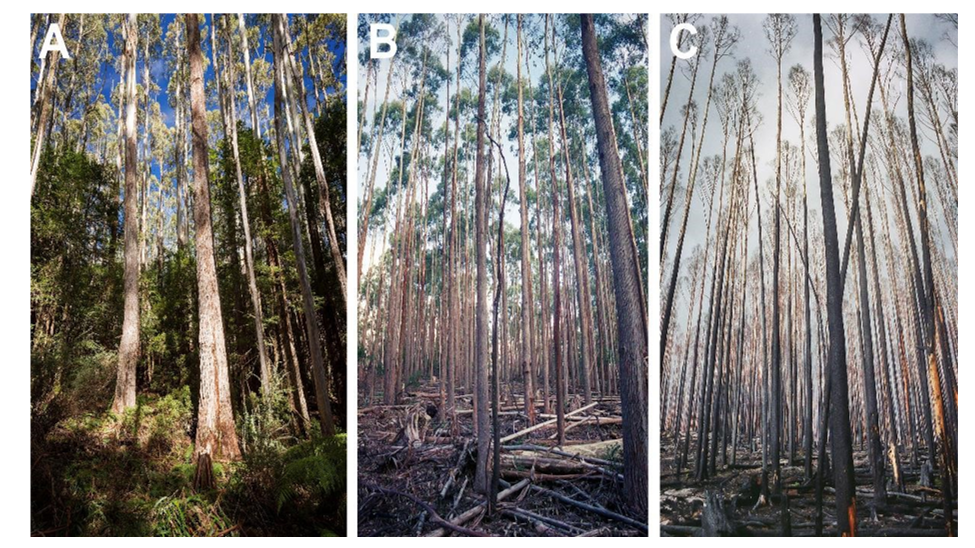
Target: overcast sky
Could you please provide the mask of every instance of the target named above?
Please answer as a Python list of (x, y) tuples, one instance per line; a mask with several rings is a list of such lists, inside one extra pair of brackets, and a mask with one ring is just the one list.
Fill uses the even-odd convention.
[[(777, 70), (762, 25), (765, 15), (729, 15), (729, 22), (740, 30), (741, 38), (731, 56), (719, 61), (715, 82), (719, 82), (721, 74), (734, 71), (739, 59), (750, 58), (759, 82), (758, 108), (763, 122), (754, 134), (760, 185), (765, 196), (762, 203), (763, 220), (771, 218), (768, 196), (774, 192), (776, 142)], [(954, 27), (929, 15), (908, 15), (906, 21), (910, 37), (924, 40), (932, 46), (936, 62), (957, 69), (957, 33)], [(857, 35), (847, 46), (847, 60), (851, 77), (851, 90), (861, 125), (872, 73), (873, 63)], [(830, 130), (845, 120), (839, 61), (828, 46), (824, 46), (824, 74), (826, 93), (826, 111)], [(811, 15), (795, 15), (799, 30), (783, 62), (783, 79), (791, 66), (800, 63), (813, 76), (813, 28)], [(666, 113), (661, 130), (673, 125), (679, 132), (683, 121), (682, 110), (688, 99), (691, 60), (678, 60)], [(692, 203), (682, 261), (681, 275), (688, 275), (689, 259), (697, 246), (704, 247), (707, 213), (702, 198), (702, 187), (697, 185)], [(807, 118), (807, 172), (810, 226), (818, 231), (822, 221), (815, 158), (814, 128), (808, 125), (814, 110), (811, 95)], [(674, 207), (668, 240), (668, 259), (662, 272), (663, 290), (668, 283), (683, 208), (683, 191), (680, 191)], [(701, 158), (721, 153), (722, 140), (720, 123), (713, 100)], [(661, 17), (660, 47), (662, 95), (673, 56), (669, 44), (672, 21), (665, 15)], [(834, 152), (833, 168), (835, 197), (840, 238), (845, 235), (846, 226), (842, 187), (837, 177), (839, 170)], [(710, 53), (700, 70), (694, 96), (699, 109), (704, 108), (711, 65)], [(783, 107), (782, 138), (799, 146), (799, 127), (787, 110)], [(683, 330), (688, 308), (689, 293), (681, 293), (676, 301), (673, 329), (678, 332)], [(896, 115), (906, 117), (906, 99), (902, 78), (898, 78), (890, 100), (896, 102)], [(922, 155), (938, 155), (933, 137), (918, 119)], [(900, 51), (902, 42), (898, 20), (895, 16), (888, 39), (887, 52)], [(689, 134), (681, 160), (681, 189), (687, 183), (691, 148)], [(750, 221), (749, 254), (754, 256), (758, 248), (756, 222)], [(944, 217), (939, 204), (931, 205), (933, 220), (943, 224)], [(954, 254), (945, 231), (942, 243), (949, 257)], [(833, 38), (824, 18), (824, 42)], [(704, 15), (697, 25), (709, 25), (713, 15)], [(873, 16), (878, 23), (885, 24), (888, 17), (884, 14)], [(874, 107), (880, 108), (880, 94), (875, 92)], [(661, 195), (661, 220), (667, 196)], [(916, 97), (916, 110), (921, 118), (920, 99)], [(703, 179), (699, 170), (698, 183)]]

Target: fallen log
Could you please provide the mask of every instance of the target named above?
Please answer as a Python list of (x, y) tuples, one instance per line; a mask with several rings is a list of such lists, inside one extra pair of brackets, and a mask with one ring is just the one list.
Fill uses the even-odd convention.
[(599, 527), (599, 528), (577, 535), (577, 537), (597, 537), (604, 536), (609, 529), (608, 527)]
[(500, 514), (511, 516), (517, 520), (522, 519), (534, 525), (537, 532), (543, 534), (550, 534), (554, 536), (563, 536), (559, 530), (535, 518), (517, 512), (517, 509), (502, 509)]
[(661, 533), (679, 536), (702, 536), (702, 531), (701, 527), (681, 525), (660, 525)]
[[(501, 447), (505, 451), (526, 451), (530, 455), (541, 454), (539, 455), (551, 454), (581, 460), (603, 466), (609, 466), (617, 468), (622, 468), (622, 463), (602, 459), (590, 456), (585, 456), (582, 451), (578, 451), (578, 449), (583, 449), (587, 451), (589, 446), (580, 445), (572, 446), (568, 446), (564, 449), (528, 444)], [(621, 440), (607, 440), (611, 443), (603, 442), (598, 442), (598, 444), (606, 444), (601, 447), (608, 447), (614, 445), (618, 442), (621, 448)], [(577, 447), (577, 452), (569, 451)]]
[[(359, 485), (364, 488), (382, 493), (399, 496), (410, 500), (425, 510), (431, 522), (436, 523), (454, 532), (471, 536), (488, 536), (486, 534), (463, 527), (459, 524), (444, 520), (431, 505), (413, 495), (395, 489), (383, 487), (360, 480)], [(438, 529), (439, 532), (444, 529)]]
[[(584, 417), (573, 417), (569, 420), (569, 424), (565, 428), (566, 432), (578, 426), (585, 424), (595, 424), (597, 427), (618, 424), (622, 424), (622, 417), (617, 417), (586, 416)], [(554, 432), (548, 439), (556, 439), (558, 434)]]
[(501, 471), (502, 477), (506, 478), (523, 479), (546, 482), (571, 480), (592, 479), (599, 479), (600, 477), (592, 472), (576, 473), (549, 473), (512, 469), (508, 468)]
[(620, 481), (624, 480), (622, 474), (582, 460), (573, 460), (559, 459), (530, 455), (525, 456), (519, 455), (503, 455), (501, 459), (503, 470), (507, 467), (516, 471), (535, 470), (545, 473), (573, 475), (577, 474), (598, 473)]
[[(452, 525), (460, 526), (478, 516), (485, 511), (486, 505), (484, 500), (475, 506), (450, 521)], [(513, 485), (498, 493), (497, 500), (502, 501), (510, 495), (519, 491), (529, 483), (529, 479), (525, 479)], [(445, 536), (446, 531), (442, 527), (424, 535), (427, 537), (438, 537)], [(452, 529), (450, 526), (446, 528)]]
[(465, 442), (463, 447), (459, 453), (457, 461), (449, 473), (448, 478), (441, 490), (440, 493), (441, 498), (446, 498), (448, 492), (450, 487), (454, 482), (458, 473), (462, 468), (466, 460), (468, 448), (472, 440), (468, 439)]
[(460, 487), (454, 497), (450, 512), (453, 516), (459, 504), (462, 499), (469, 481), (469, 477), (465, 476), (463, 481)]
[(375, 405), (367, 407), (360, 408), (357, 410), (358, 414), (365, 414), (378, 411), (394, 410), (399, 409), (406, 409), (410, 407), (415, 404), (397, 404), (395, 405)]
[[(509, 416), (524, 415), (523, 411), (514, 409), (505, 410), (505, 408), (501, 408), (502, 410), (497, 414), (500, 416)], [(472, 409), (466, 409), (464, 410), (459, 410), (455, 413), (459, 416), (462, 415), (469, 415), (473, 414), (474, 410)]]
[[(521, 437), (538, 430), (556, 424), (557, 419), (551, 419), (501, 438), (500, 443), (505, 443), (514, 439)], [(576, 415), (599, 404), (595, 402), (565, 414), (566, 418), (567, 417)]]
[(501, 511), (505, 513), (513, 514), (534, 522), (541, 522), (545, 524), (559, 529), (569, 534), (577, 535), (585, 533), (585, 531), (567, 523), (520, 508), (511, 508)]
[[(619, 415), (611, 414), (605, 414), (598, 411), (594, 414), (588, 415), (582, 415), (566, 416), (566, 421), (568, 422), (584, 420), (594, 417), (614, 418), (619, 418)], [(557, 418), (556, 414), (541, 413), (536, 416), (543, 419), (550, 419)]]
[(562, 450), (566, 452), (580, 457), (589, 458), (598, 458), (598, 455), (604, 455), (615, 452), (619, 455), (622, 455), (622, 439), (614, 439), (597, 442), (563, 446)]
[(644, 533), (648, 533), (648, 526), (636, 520), (620, 514), (576, 500), (549, 489), (544, 488), (533, 484), (530, 488), (538, 493), (546, 495), (565, 503), (601, 516), (606, 518), (615, 520), (626, 524), (638, 529)]
[[(567, 432), (575, 427), (592, 421), (593, 417), (584, 417), (579, 420), (572, 420), (565, 426), (564, 431)], [(558, 435), (558, 432), (556, 432), (549, 436), (549, 440), (557, 439)]]
[(603, 505), (598, 501), (591, 496), (588, 492), (584, 491), (572, 483), (570, 482), (563, 482), (561, 486), (568, 488), (580, 496), (589, 501), (589, 503), (596, 507), (605, 509)]

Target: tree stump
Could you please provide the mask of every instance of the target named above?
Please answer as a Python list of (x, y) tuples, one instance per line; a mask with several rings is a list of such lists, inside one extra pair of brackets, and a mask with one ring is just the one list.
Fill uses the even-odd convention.
[(422, 444), (425, 438), (426, 431), (431, 418), (431, 410), (433, 415), (437, 415), (437, 410), (435, 406), (431, 405), (429, 407), (421, 403), (419, 403), (408, 408), (402, 418), (399, 420), (400, 428), (391, 445), (405, 447), (413, 447), (418, 444)]
[(716, 537), (729, 536), (734, 533), (734, 529), (728, 516), (724, 503), (723, 496), (719, 490), (709, 488), (705, 490), (704, 503), (702, 515), (701, 519), (704, 537)]

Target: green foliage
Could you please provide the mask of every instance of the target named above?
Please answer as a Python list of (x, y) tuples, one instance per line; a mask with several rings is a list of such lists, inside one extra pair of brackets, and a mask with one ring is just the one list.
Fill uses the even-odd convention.
[(291, 502), (300, 495), (315, 496), (322, 498), (345, 492), (346, 486), (346, 434), (339, 434), (328, 438), (319, 437), (299, 444), (287, 450), (283, 456), (283, 466), (277, 493), (277, 504), (279, 513), (286, 503)]
[(165, 393), (188, 384), (192, 385), (198, 362), (197, 347), (198, 331), (194, 322), (197, 290), (195, 257), (185, 248), (166, 253), (165, 260), (158, 264), (150, 264), (148, 271), (144, 273), (141, 291), (148, 303), (141, 316), (141, 333), (143, 340), (143, 359), (151, 389), (158, 393)]
[[(302, 530), (314, 535), (344, 531), (346, 496), (346, 467), (347, 461), (346, 434), (339, 434), (328, 438), (313, 434), (312, 439), (300, 441), (281, 451), (268, 450), (245, 453), (243, 462), (236, 467), (230, 481), (227, 498), (242, 506), (240, 511), (255, 521), (260, 520), (268, 526), (279, 526), (285, 518), (294, 527), (286, 534), (293, 535)], [(318, 432), (317, 425), (310, 425), (310, 432)]]
[(109, 350), (117, 344), (113, 334), (120, 332), (121, 314), (121, 270), (115, 254), (120, 248), (118, 208), (118, 178), (114, 169), (100, 164), (82, 154), (47, 150), (42, 155), (35, 195), (31, 203), (31, 400), (35, 412), (40, 412), (65, 389), (84, 388), (76, 401), (84, 412), (104, 403), (106, 392), (106, 366), (115, 359)]
[[(108, 411), (114, 394), (122, 318), (123, 225), (121, 173), (113, 166), (118, 89), (107, 100), (99, 94), (87, 124), (92, 136), (83, 135), (81, 119), (55, 117), (48, 148), (43, 150), (31, 207), (31, 532), (46, 535), (134, 535), (189, 536), (225, 534), (331, 535), (344, 533), (345, 438), (308, 439), (295, 422), (285, 379), (275, 377), (272, 389), (258, 395), (254, 326), (239, 253), (243, 240), (236, 166), (222, 130), (214, 132), (209, 153), (212, 223), (231, 381), (231, 399), (243, 455), (241, 462), (213, 462), (217, 490), (195, 493), (194, 437), (199, 380), (199, 322), (194, 239), (176, 239), (176, 203), (180, 203), (184, 220), (193, 215), (175, 195), (174, 139), (178, 138), (161, 118), (158, 105), (151, 104), (148, 120), (140, 106), (140, 129), (152, 127), (148, 159), (150, 166), (145, 196), (148, 212), (142, 232), (148, 239), (139, 282), (140, 354), (137, 366), (137, 406), (117, 415)], [(275, 149), (240, 122), (238, 132), (240, 160), (255, 247), (256, 284), (266, 303), (265, 324), (271, 346), (283, 320), (277, 301), (279, 273), (291, 303), (300, 303), (294, 248)], [(326, 82), (329, 102), (316, 109), (315, 132), (323, 159), (341, 252), (345, 254), (346, 107), (341, 72)], [(336, 305), (335, 265), (329, 253), (311, 266), (326, 333), (334, 393), (344, 394), (344, 309)], [(174, 70), (175, 53), (185, 46), (179, 18), (163, 33), (152, 16), (140, 17), (140, 39), (151, 35), (150, 55)], [(328, 49), (345, 39), (343, 17), (317, 17), (294, 27), (296, 44), (309, 40), (308, 35), (331, 36), (328, 44), (316, 40), (317, 48)], [(118, 43), (118, 16), (85, 28), (80, 71), (97, 44), (106, 36), (99, 29), (104, 22)], [(302, 210), (317, 210), (319, 190), (309, 159), (300, 171), (309, 183)], [(269, 85), (269, 60), (254, 58), (252, 67), (259, 93)], [(250, 25), (253, 47), (260, 48), (268, 19), (253, 15)], [(271, 238), (277, 246), (280, 272), (272, 271), (267, 255)], [(187, 82), (185, 69), (169, 78), (171, 101), (175, 84)], [(334, 69), (345, 63), (340, 55), (325, 59)], [(211, 127), (219, 122), (216, 109), (207, 113)], [(72, 15), (68, 35), (81, 31)], [(185, 169), (180, 186), (185, 192), (189, 183)], [(55, 96), (53, 105), (71, 103)]]
[(284, 374), (280, 371), (271, 378), (271, 388), (265, 393), (251, 393), (238, 421), (240, 436), (239, 442), (246, 459), (258, 459), (284, 451), (294, 439), (288, 388), (284, 388), (285, 384)]
[[(119, 416), (109, 413), (88, 413), (59, 422), (44, 439), (32, 446), (32, 453), (38, 460), (32, 470), (32, 528), (49, 521), (58, 522), (58, 516), (71, 514), (64, 533), (74, 535), (147, 535), (176, 534), (173, 524), (183, 522), (185, 534), (205, 534), (211, 524), (223, 523), (218, 506), (204, 509), (201, 501), (173, 502), (190, 497), (194, 467), (189, 463), (193, 450), (189, 432), (193, 412), (188, 387), (183, 387), (164, 397), (140, 396), (136, 407)], [(186, 533), (188, 527), (194, 527), (194, 533)], [(176, 508), (183, 514), (177, 519)]]
[(219, 505), (213, 504), (199, 495), (194, 494), (186, 496), (168, 496), (159, 498), (152, 507), (151, 532), (153, 536), (187, 537), (192, 536), (214, 536), (230, 528), (231, 524), (229, 519), (224, 515)]
[(80, 342), (76, 347), (78, 354), (74, 360), (70, 375), (65, 379), (64, 388), (65, 400), (71, 403), (73, 412), (84, 411), (91, 411), (102, 408), (112, 397), (116, 378), (117, 356), (116, 351), (103, 348), (99, 342), (88, 339)]
[(32, 470), (32, 532), (53, 528), (70, 535), (202, 536), (252, 531), (261, 534), (332, 536), (345, 530), (346, 434), (298, 441), (287, 431), (288, 392), (276, 389), (268, 398), (254, 396), (240, 422), (241, 440), (248, 439), (243, 460), (236, 463), (214, 462), (214, 471), (220, 489), (200, 494), (193, 491), (195, 468), (191, 430), (193, 411), (189, 388), (184, 385), (166, 396), (140, 395), (137, 406), (123, 414), (86, 413), (59, 421), (43, 441), (32, 447), (36, 463)]

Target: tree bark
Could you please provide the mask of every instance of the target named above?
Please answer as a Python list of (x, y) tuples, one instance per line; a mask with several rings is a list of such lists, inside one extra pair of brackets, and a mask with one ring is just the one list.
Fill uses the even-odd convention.
[(209, 466), (210, 459), (236, 459), (240, 456), (230, 399), (229, 374), (215, 258), (210, 205), (207, 128), (204, 83), (203, 56), (201, 51), (199, 22), (196, 14), (186, 14), (187, 51), (189, 60), (194, 181), (194, 201), (195, 245), (197, 256), (197, 277), (199, 300), (200, 395), (195, 453), (199, 467)]
[(532, 359), (532, 332), (531, 328), (532, 282), (530, 255), (527, 192), (527, 175), (525, 157), (524, 134), (522, 69), (521, 53), (522, 49), (522, 14), (517, 16), (517, 77), (518, 98), (517, 121), (519, 198), (520, 202), (521, 270), (522, 299), (521, 320), (521, 368), (524, 381), (525, 403), (525, 411), (529, 427), (535, 423), (534, 389), (534, 373)]
[(286, 63), (280, 15), (274, 14), (272, 18), (273, 49), (274, 53), (275, 89), (274, 93), (276, 138), (292, 233), (299, 279), (301, 287), (303, 310), (312, 365), (312, 375), (315, 385), (316, 398), (320, 416), (320, 425), (323, 435), (330, 436), (335, 433), (330, 401), (328, 394), (328, 384), (321, 347), (321, 338), (305, 258), (305, 254), (297, 208), (297, 200), (288, 165), (288, 157), (284, 139), (286, 129), (282, 118), (283, 114), (286, 90)]
[[(303, 69), (294, 59), (288, 34), (288, 27), (287, 18), (279, 18), (280, 32), (285, 38), (285, 49), (286, 69), (291, 73), (293, 85), (293, 93), (297, 94), (298, 109), (304, 120), (317, 183), (319, 192), (319, 208), (324, 211), (331, 255), (341, 291), (341, 297), (340, 302), (345, 306), (347, 299), (346, 274), (345, 270), (344, 259), (339, 248), (339, 243), (331, 208), (329, 184), (326, 179), (322, 160), (314, 130), (314, 125), (308, 107), (305, 93)], [(306, 200), (311, 201), (310, 195)], [(305, 207), (311, 207), (310, 203)]]
[[(140, 271), (139, 248), (137, 169), (136, 102), (137, 14), (129, 14), (123, 26), (125, 37), (124, 69), (125, 75), (125, 176), (124, 199), (124, 306), (122, 334), (120, 341), (116, 387), (112, 409), (116, 414), (136, 406), (136, 374), (140, 351), (140, 327), (139, 276)], [(42, 118), (37, 130), (42, 133), (46, 124), (43, 118), (44, 99), (42, 97)], [(47, 74), (53, 74), (53, 66)], [(57, 62), (58, 54), (53, 58)]]
[(485, 17), (482, 13), (478, 18), (480, 36), (479, 45), (479, 81), (476, 150), (475, 183), (476, 247), (476, 298), (475, 321), (475, 368), (478, 405), (476, 409), (477, 435), (477, 456), (475, 478), (475, 488), (478, 492), (486, 494), (489, 490), (488, 458), (491, 440), (488, 387), (489, 388), (487, 356), (488, 345), (487, 246), (488, 205), (490, 186), (485, 176), (485, 134), (486, 130), (485, 109), (486, 83), (486, 63)]
[[(41, 86), (40, 93), (34, 97), (40, 104), (40, 111), (36, 123), (36, 133), (32, 155), (30, 179), (31, 198), (34, 194), (36, 179), (45, 140), (45, 135), (49, 120), (51, 116), (53, 91), (56, 80), (56, 69), (60, 60), (60, 54), (56, 49), (47, 56), (52, 60), (45, 74), (43, 63), (40, 70), (44, 75)], [(136, 45), (137, 26), (130, 21), (131, 29), (126, 30), (126, 48), (129, 47), (130, 34), (133, 41), (131, 54), (126, 54), (126, 60), (132, 64), (132, 97), (134, 92)], [(65, 27), (66, 14), (62, 13), (58, 19), (58, 24), (61, 29)], [(128, 162), (126, 166), (128, 172)]]
[[(557, 442), (561, 447), (565, 441), (565, 413), (566, 387), (562, 357), (563, 344), (561, 334), (562, 313), (561, 298), (561, 222), (558, 183), (555, 170), (553, 121), (554, 115), (554, 93), (553, 78), (549, 60), (548, 31), (551, 20), (551, 15), (546, 16), (545, 43), (546, 70), (549, 92), (549, 121), (548, 125), (549, 167), (552, 190), (553, 260), (553, 292), (554, 296), (553, 329), (553, 364), (555, 368), (557, 432)], [(553, 41), (552, 48), (555, 48), (553, 27)], [(547, 414), (552, 412), (546, 407)]]
[(648, 503), (647, 438), (648, 434), (647, 401), (647, 362), (648, 358), (646, 317), (642, 312), (642, 295), (637, 256), (634, 247), (625, 187), (616, 146), (605, 82), (598, 51), (592, 15), (582, 15), (581, 25), (583, 54), (586, 66), (604, 188), (615, 286), (618, 330), (620, 372), (619, 376), (623, 421), (625, 497), (632, 512), (639, 518), (646, 519)]
[[(233, 85), (236, 81), (233, 57), (232, 38), (228, 34), (227, 41), (227, 54), (229, 60), (227, 64), (228, 80), (228, 90), (229, 119), (224, 131), (230, 138), (236, 173), (241, 220), (244, 233), (245, 268), (248, 279), (248, 286), (254, 318), (255, 334), (258, 352), (262, 390), (266, 393), (270, 388), (270, 378), (271, 374), (266, 352), (263, 321), (263, 315), (260, 294), (257, 287), (254, 266), (247, 197), (240, 160), (237, 129), (236, 92)], [(215, 58), (214, 62), (215, 68), (217, 63)]]
[(828, 322), (829, 330), (830, 426), (830, 433), (834, 473), (836, 514), (840, 536), (856, 536), (856, 499), (849, 406), (849, 391), (847, 375), (846, 341), (842, 308), (843, 300), (840, 275), (838, 246), (827, 129), (823, 65), (823, 49), (822, 26), (820, 15), (814, 13), (814, 69), (817, 142), (826, 264)]
[(931, 403), (934, 407), (934, 422), (937, 446), (928, 448), (932, 453), (938, 448), (942, 479), (943, 506), (945, 510), (947, 536), (954, 536), (954, 527), (952, 517), (953, 483), (951, 438), (946, 431), (943, 399), (938, 356), (936, 355), (938, 342), (942, 336), (935, 316), (939, 307), (933, 272), (931, 256), (931, 241), (927, 207), (928, 199), (922, 158), (919, 145), (914, 110), (914, 95), (912, 47), (907, 31), (905, 15), (900, 14), (900, 23), (905, 51), (907, 86), (908, 124), (918, 189), (918, 214), (921, 236), (922, 259), (924, 270), (924, 296), (923, 317), (925, 333), (925, 352), (927, 369), (931, 390)]

